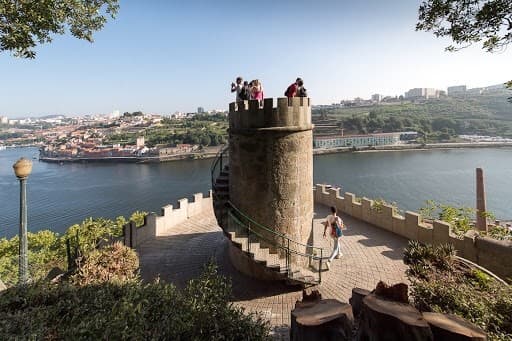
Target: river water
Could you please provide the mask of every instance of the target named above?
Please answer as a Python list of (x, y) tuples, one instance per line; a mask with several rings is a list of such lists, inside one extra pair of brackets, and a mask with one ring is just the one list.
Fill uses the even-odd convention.
[[(456, 149), (444, 150), (387, 152), (346, 153), (314, 156), (314, 183), (327, 183), (339, 185), (346, 191), (371, 198), (383, 198), (390, 202), (396, 202), (400, 209), (416, 210), (424, 205), (425, 200), (431, 199), (448, 204), (474, 206), (475, 198), (475, 167), (484, 167), (488, 211), (494, 212), (499, 219), (512, 218), (512, 149)], [(33, 171), (28, 180), (27, 194), (28, 208), (28, 231), (49, 229), (59, 232), (89, 216), (113, 218), (120, 215), (128, 216), (135, 210), (160, 212), (160, 207), (199, 192), (206, 193), (210, 187), (210, 167), (212, 160), (188, 160), (157, 164), (53, 164), (40, 162), (34, 159)], [(19, 208), (19, 183), (13, 173), (12, 165), (19, 157), (36, 158), (39, 152), (34, 148), (0, 150), (0, 237), (15, 235), (18, 230)]]

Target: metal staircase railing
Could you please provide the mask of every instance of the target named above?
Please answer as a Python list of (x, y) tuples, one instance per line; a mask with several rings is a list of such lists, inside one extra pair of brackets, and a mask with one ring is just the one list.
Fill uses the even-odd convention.
[[(282, 250), (285, 255), (285, 269), (288, 278), (293, 279), (292, 274), (293, 271), (291, 259), (292, 255), (302, 260), (294, 263), (301, 264), (306, 264), (315, 271), (308, 270), (312, 273), (318, 274), (317, 283), (321, 283), (321, 279), (323, 258), (323, 249), (319, 247), (298, 242), (283, 234), (269, 228), (255, 221), (240, 210), (228, 200), (229, 209), (228, 213), (233, 222), (247, 234), (248, 241), (247, 246), (247, 252), (251, 252), (250, 247), (250, 238), (255, 236), (258, 241), (264, 241), (277, 249)], [(318, 261), (318, 266), (315, 270), (314, 261)], [(306, 252), (297, 251), (304, 248)], [(268, 235), (272, 236), (270, 239)]]
[(228, 152), (228, 145), (225, 145), (220, 149), (215, 158), (212, 164), (211, 169), (211, 183), (214, 188), (215, 184), (215, 180), (220, 173), (223, 169), (224, 165), (228, 164), (223, 160), (228, 157), (227, 156)]
[[(298, 242), (290, 238), (255, 221), (250, 217), (239, 209), (232, 203), (228, 199), (227, 204), (227, 214), (232, 220), (247, 236), (247, 241), (246, 252), (251, 253), (251, 237), (268, 244), (284, 253), (285, 267), (286, 274), (288, 278), (293, 280), (292, 256), (297, 258), (298, 257), (300, 261), (294, 263), (308, 264), (308, 267), (313, 270), (308, 269), (308, 273), (318, 274), (318, 279), (315, 278), (315, 283), (321, 283), (323, 256), (323, 249), (319, 247)], [(214, 189), (213, 193), (214, 199), (218, 197), (215, 192), (215, 182), (227, 163), (228, 146), (227, 145), (218, 152), (216, 157), (211, 166), (211, 177), (212, 185)], [(315, 262), (318, 262), (318, 266), (315, 270)], [(303, 249), (307, 252), (297, 251)]]

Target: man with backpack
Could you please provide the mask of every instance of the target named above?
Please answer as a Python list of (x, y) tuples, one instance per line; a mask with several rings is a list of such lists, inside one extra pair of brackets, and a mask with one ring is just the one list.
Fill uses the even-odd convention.
[(288, 87), (285, 92), (284, 95), (289, 98), (293, 97), (297, 97), (299, 88), (299, 82), (303, 82), (301, 78), (297, 78), (297, 80)]
[(324, 223), (324, 229), (323, 236), (325, 239), (328, 226), (329, 228), (329, 234), (333, 240), (334, 245), (333, 246), (333, 250), (326, 264), (328, 269), (330, 269), (330, 265), (331, 261), (335, 258), (340, 258), (342, 255), (341, 250), (339, 242), (345, 228), (343, 221), (338, 215), (337, 217), (337, 211), (335, 207), (330, 207), (331, 214), (326, 217), (326, 221)]

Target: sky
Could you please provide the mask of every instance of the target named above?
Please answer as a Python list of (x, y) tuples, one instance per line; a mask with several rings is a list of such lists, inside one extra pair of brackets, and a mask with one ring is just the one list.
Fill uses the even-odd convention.
[(116, 19), (109, 21), (103, 29), (95, 34), (93, 44), (74, 38), (70, 34), (55, 37), (53, 42), (38, 47), (36, 60), (19, 59), (5, 52), (0, 53), (0, 114), (11, 118), (60, 114), (71, 116), (109, 113), (115, 110), (167, 114), (177, 111), (194, 112), (200, 106), (206, 109), (227, 109), (234, 96), (230, 91), (230, 84), (239, 75), (249, 80), (258, 79), (263, 83), (265, 97), (281, 97), (288, 85), (301, 76), (314, 104), (328, 104), (356, 97), (370, 98), (370, 94), (399, 95), (413, 87), (432, 87), (446, 90), (447, 86), (464, 84), (473, 87), (502, 83), (508, 80), (512, 50), (491, 54), (475, 46), (454, 53), (443, 50), (451, 41), (435, 37), (432, 33), (414, 31), (420, 0), (364, 0), (354, 1), (332, 0), (215, 1), (207, 0), (120, 0), (120, 10)]

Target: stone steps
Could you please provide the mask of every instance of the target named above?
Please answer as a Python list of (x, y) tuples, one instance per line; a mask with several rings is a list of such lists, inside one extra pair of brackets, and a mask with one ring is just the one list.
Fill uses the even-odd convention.
[(286, 264), (286, 259), (279, 256), (276, 248), (263, 241), (259, 241), (255, 235), (248, 236), (246, 231), (242, 229), (234, 227), (228, 227), (228, 211), (227, 204), (229, 200), (229, 167), (227, 164), (215, 180), (213, 185), (214, 203), (213, 201), (215, 215), (219, 225), (225, 234), (234, 245), (257, 263), (272, 271), (279, 273), (288, 284), (295, 285), (313, 285), (318, 284), (317, 277), (312, 271), (294, 266), (290, 269), (289, 274)]

